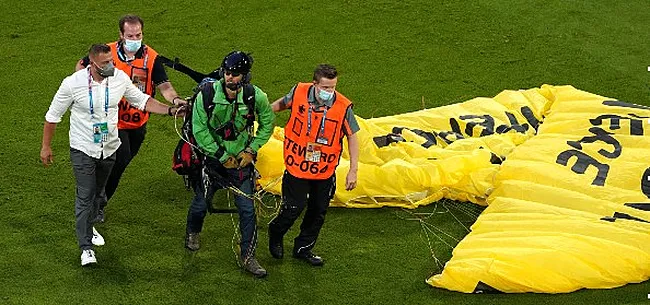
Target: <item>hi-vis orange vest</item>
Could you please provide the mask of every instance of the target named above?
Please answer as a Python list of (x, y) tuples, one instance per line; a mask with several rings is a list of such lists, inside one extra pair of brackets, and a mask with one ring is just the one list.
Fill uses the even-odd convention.
[[(292, 175), (298, 178), (320, 180), (327, 179), (334, 175), (342, 151), (343, 127), (347, 110), (352, 104), (347, 98), (336, 91), (333, 106), (327, 109), (326, 118), (323, 117), (324, 110), (311, 110), (311, 130), (307, 135), (309, 110), (308, 93), (312, 83), (299, 83), (294, 92), (291, 107), (291, 115), (285, 128), (284, 153), (284, 161), (287, 171)], [(307, 150), (316, 146), (320, 153), (320, 162), (315, 162), (306, 159)], [(325, 119), (324, 132), (320, 132), (323, 118)], [(314, 142), (318, 145), (307, 145)], [(326, 139), (319, 141), (318, 138)]]
[[(137, 58), (130, 62), (125, 62), (119, 59), (117, 42), (113, 42), (107, 45), (111, 48), (112, 57), (116, 68), (125, 72), (131, 79), (134, 85), (143, 92), (151, 96), (155, 90), (152, 78), (153, 65), (158, 53), (154, 50), (145, 45), (144, 48), (144, 53), (142, 58)], [(139, 128), (147, 122), (150, 114), (146, 111), (142, 111), (131, 105), (123, 98), (119, 101), (118, 122), (118, 129), (132, 129)]]

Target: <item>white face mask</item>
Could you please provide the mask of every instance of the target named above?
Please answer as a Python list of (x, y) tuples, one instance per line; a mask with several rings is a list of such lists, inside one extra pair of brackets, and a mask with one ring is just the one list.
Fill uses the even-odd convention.
[(131, 40), (125, 39), (124, 42), (124, 47), (127, 52), (137, 52), (140, 48), (142, 44), (142, 40)]
[(325, 90), (319, 88), (319, 90), (318, 95), (323, 102), (331, 101), (329, 100), (334, 96), (334, 92), (325, 91)]

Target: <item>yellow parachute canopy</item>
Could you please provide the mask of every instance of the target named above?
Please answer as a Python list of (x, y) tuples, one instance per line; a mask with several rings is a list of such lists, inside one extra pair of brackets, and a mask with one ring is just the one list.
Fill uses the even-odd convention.
[(648, 153), (650, 146), (650, 108), (621, 102), (567, 87), (544, 87), (535, 90), (548, 98), (546, 116), (536, 135), (514, 149), (502, 165), (494, 181), (494, 190), (488, 198), (489, 206), (472, 227), (472, 232), (455, 247), (452, 258), (441, 273), (426, 281), (434, 286), (465, 292), (491, 288), (505, 292), (569, 292), (584, 288), (609, 288), (646, 280), (650, 277), (650, 173)]
[[(489, 205), (471, 228), (471, 233), (457, 245), (443, 272), (428, 279), (430, 285), (463, 292), (495, 291), (510, 292), (569, 292), (584, 288), (609, 288), (646, 280), (650, 277), (650, 160), (647, 155), (650, 148), (650, 108), (621, 102), (581, 91), (569, 86), (545, 86), (535, 89), (503, 92), (493, 98), (477, 98), (458, 104), (387, 117), (364, 120), (359, 117), (361, 150), (357, 189), (345, 192), (343, 183), (338, 183), (333, 205), (349, 207), (374, 207), (389, 206), (413, 208), (444, 198)], [(280, 179), (284, 169), (282, 160), (283, 130), (277, 127), (274, 136), (261, 150), (258, 165), (264, 186), (276, 193), (280, 192)], [(349, 167), (348, 155), (345, 151), (337, 172), (337, 181), (344, 181)]]

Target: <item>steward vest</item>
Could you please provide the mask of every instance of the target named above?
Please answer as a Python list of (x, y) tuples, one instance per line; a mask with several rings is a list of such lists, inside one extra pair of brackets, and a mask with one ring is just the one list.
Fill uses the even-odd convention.
[[(118, 46), (117, 42), (113, 42), (107, 45), (111, 48), (112, 57), (116, 68), (125, 72), (131, 79), (134, 85), (143, 92), (152, 96), (155, 90), (152, 77), (154, 62), (159, 53), (145, 45), (143, 46), (143, 54), (142, 58), (137, 58), (129, 62), (122, 61), (118, 55)], [(118, 129), (135, 129), (140, 127), (145, 124), (148, 120), (150, 112), (142, 111), (131, 105), (123, 98), (119, 101), (118, 122)]]
[[(336, 91), (334, 103), (328, 108), (324, 117), (325, 110), (309, 110), (308, 94), (312, 83), (299, 83), (294, 92), (290, 118), (284, 130), (285, 137), (284, 144), (284, 163), (287, 170), (290, 174), (298, 178), (318, 180), (328, 179), (334, 174), (339, 162), (342, 150), (343, 126), (347, 110), (353, 104), (345, 97)], [(309, 116), (311, 111), (311, 125)], [(325, 119), (324, 127), (322, 122)], [(308, 132), (309, 124), (311, 128)]]

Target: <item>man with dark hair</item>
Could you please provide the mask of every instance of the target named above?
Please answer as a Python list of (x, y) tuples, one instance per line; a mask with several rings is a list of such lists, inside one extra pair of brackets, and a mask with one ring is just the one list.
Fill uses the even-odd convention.
[[(142, 43), (144, 22), (138, 15), (125, 15), (119, 21), (119, 40), (108, 44), (111, 49), (112, 57), (116, 67), (126, 73), (131, 79), (134, 85), (143, 92), (154, 97), (157, 89), (161, 91), (162, 96), (173, 105), (182, 105), (186, 103), (184, 99), (180, 98), (169, 81), (165, 70), (157, 52), (149, 46)], [(115, 164), (108, 179), (106, 187), (106, 193), (108, 200), (112, 197), (127, 166), (137, 154), (144, 140), (146, 132), (146, 124), (149, 118), (149, 113), (138, 109), (123, 99), (119, 105), (119, 118), (118, 125), (121, 144), (117, 152)], [(77, 71), (89, 65), (89, 58), (85, 57), (78, 62), (76, 67)], [(101, 206), (97, 219), (98, 222), (103, 222), (106, 203)]]
[(81, 259), (82, 266), (97, 262), (92, 245), (104, 245), (104, 238), (92, 227), (99, 208), (106, 200), (105, 187), (107, 179), (116, 158), (115, 154), (120, 144), (117, 128), (118, 120), (118, 103), (123, 97), (139, 109), (154, 113), (173, 115), (178, 112), (177, 108), (164, 105), (136, 88), (126, 73), (114, 67), (110, 46), (103, 44), (92, 45), (89, 51), (89, 65), (86, 69), (80, 70), (65, 78), (55, 95), (45, 116), (41, 154), (41, 160), (46, 167), (53, 163), (53, 154), (51, 148), (51, 141), (54, 135), (57, 123), (61, 121), (63, 115), (70, 109), (70, 158), (76, 180), (76, 198), (75, 202), (76, 232), (79, 246), (82, 250)]
[[(204, 168), (199, 177), (190, 177), (195, 194), (188, 211), (185, 244), (186, 248), (193, 251), (200, 249), (199, 234), (202, 230), (206, 212), (216, 190), (227, 187), (235, 190), (235, 203), (239, 214), (240, 244), (240, 261), (244, 269), (257, 277), (264, 277), (268, 274), (255, 258), (257, 239), (256, 219), (254, 203), (251, 197), (254, 191), (255, 179), (254, 163), (258, 150), (268, 141), (273, 131), (274, 114), (270, 107), (267, 96), (260, 88), (249, 83), (251, 78), (252, 56), (240, 51), (233, 51), (223, 59), (221, 67), (222, 80), (207, 84), (211, 89), (212, 97), (206, 96), (203, 90), (198, 94), (194, 102), (192, 116), (192, 131), (198, 146), (205, 156)], [(253, 133), (253, 122), (255, 118), (258, 123), (257, 131)]]
[(285, 96), (275, 101), (271, 106), (274, 112), (291, 108), (291, 114), (284, 131), (284, 156), (285, 170), (282, 182), (282, 204), (279, 214), (269, 223), (269, 249), (273, 257), (280, 259), (283, 257), (283, 238), (305, 207), (307, 207), (300, 229), (300, 233), (294, 240), (293, 257), (306, 261), (315, 267), (324, 264), (323, 259), (312, 252), (325, 218), (327, 209), (336, 189), (336, 171), (343, 148), (343, 138), (347, 137), (350, 159), (350, 163), (345, 183), (345, 189), (349, 191), (356, 187), (359, 149), (359, 145), (356, 133), (359, 127), (352, 110), (352, 103), (344, 96), (335, 90), (338, 73), (333, 65), (321, 64), (314, 71), (312, 83), (299, 83)]
[(121, 39), (125, 32), (125, 28), (127, 24), (136, 25), (140, 24), (140, 30), (142, 31), (144, 27), (144, 21), (139, 16), (135, 15), (128, 14), (119, 19), (119, 27), (121, 35)]

